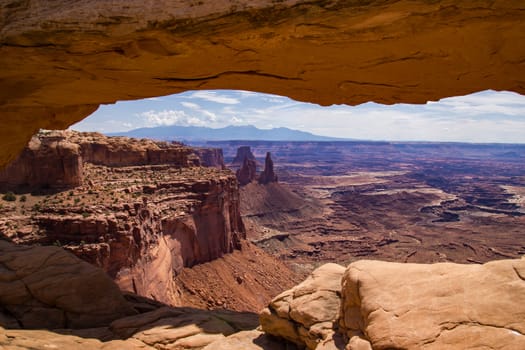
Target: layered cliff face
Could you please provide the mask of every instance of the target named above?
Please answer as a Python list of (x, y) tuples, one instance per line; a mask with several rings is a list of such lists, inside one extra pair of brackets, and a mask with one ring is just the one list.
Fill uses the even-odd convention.
[(100, 165), (115, 167), (148, 165), (169, 164), (175, 167), (181, 167), (198, 166), (200, 161), (191, 148), (176, 142), (162, 142), (145, 139), (138, 139), (123, 137), (106, 137), (98, 133), (79, 133), (67, 131), (65, 133), (70, 141), (79, 145), (81, 149), (82, 158), (84, 162)]
[[(173, 279), (182, 268), (213, 260), (238, 248), (240, 239), (244, 238), (244, 228), (239, 215), (237, 185), (233, 175), (201, 172), (200, 176), (190, 171), (170, 173), (165, 170), (153, 169), (157, 176), (160, 171), (170, 178), (169, 182), (148, 183), (112, 190), (102, 184), (93, 173), (99, 168), (89, 168), (93, 185), (88, 191), (75, 191), (73, 198), (87, 197), (87, 201), (81, 200), (77, 205), (59, 197), (54, 201), (59, 203), (44, 207), (29, 222), (36, 237), (23, 239), (24, 243), (32, 242), (61, 245), (83, 259), (101, 267), (109, 273), (121, 288), (171, 304), (179, 304), (178, 291)], [(145, 174), (136, 169), (119, 173), (119, 177), (132, 179)], [(88, 205), (93, 200), (97, 205)], [(111, 196), (103, 195), (107, 190)], [(89, 190), (96, 194), (89, 195)], [(127, 194), (120, 195), (120, 190)]]
[(218, 148), (202, 148), (194, 148), (194, 152), (199, 158), (202, 166), (210, 167), (214, 167), (220, 169), (225, 169), (224, 158), (223, 154), (222, 149)]
[(81, 185), (83, 181), (83, 165), (81, 153), (81, 148), (78, 144), (68, 140), (64, 134), (60, 132), (52, 132), (45, 134), (40, 134), (44, 137), (34, 136), (26, 147), (16, 160), (4, 169), (0, 171), (0, 188), (26, 187), (27, 188), (62, 188), (75, 187)]
[[(24, 202), (2, 205), (3, 216), (0, 222), (0, 235), (17, 243), (37, 243), (47, 245), (59, 245), (108, 272), (121, 288), (171, 304), (178, 304), (178, 291), (173, 279), (181, 269), (216, 259), (240, 247), (240, 240), (246, 237), (239, 211), (239, 197), (236, 178), (230, 171), (192, 166), (199, 161), (190, 148), (182, 145), (124, 138), (108, 138), (98, 134), (85, 134), (73, 132), (59, 132), (39, 135), (35, 140), (41, 140), (42, 149), (34, 148), (36, 154), (48, 154), (48, 144), (55, 145), (56, 134), (62, 135), (61, 142), (76, 150), (75, 155), (82, 171), (76, 175), (83, 184), (66, 191), (49, 191), (44, 195), (24, 194)], [(68, 173), (58, 171), (56, 176), (47, 179), (67, 178)], [(57, 151), (46, 159), (51, 164), (56, 163)]]
[(205, 162), (215, 166), (220, 165), (222, 161), (222, 151), (211, 149), (205, 149), (197, 153), (191, 148), (175, 142), (169, 143), (143, 139), (142, 140), (123, 137), (106, 137), (98, 133), (80, 133), (72, 131), (49, 131), (43, 130), (34, 136), (18, 158), (7, 167), (0, 171), (0, 186), (8, 189), (12, 188), (41, 189), (52, 188), (59, 189), (76, 187), (82, 185), (85, 176), (83, 168), (84, 163), (114, 167), (166, 164), (178, 168), (197, 166), (201, 164), (200, 154), (206, 158)]

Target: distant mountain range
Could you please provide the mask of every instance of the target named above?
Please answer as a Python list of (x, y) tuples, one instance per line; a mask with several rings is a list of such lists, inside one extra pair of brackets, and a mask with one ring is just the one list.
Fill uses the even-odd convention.
[(310, 133), (283, 127), (270, 129), (260, 129), (253, 126), (230, 126), (215, 129), (206, 127), (184, 126), (163, 126), (159, 127), (142, 128), (131, 130), (126, 132), (108, 133), (107, 136), (124, 136), (136, 138), (147, 138), (159, 140), (196, 141), (221, 141), (234, 140), (253, 141), (257, 140), (274, 141), (342, 141), (351, 139), (346, 139), (322, 136), (317, 135)]

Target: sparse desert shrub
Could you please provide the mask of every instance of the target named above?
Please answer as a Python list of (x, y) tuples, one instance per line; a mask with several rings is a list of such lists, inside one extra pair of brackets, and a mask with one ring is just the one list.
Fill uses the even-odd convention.
[(41, 209), (41, 208), (40, 204), (37, 203), (33, 205), (32, 210), (35, 211), (40, 211)]
[(16, 201), (16, 195), (12, 192), (9, 192), (5, 193), (2, 197), (3, 200), (8, 201)]
[(82, 215), (85, 219), (86, 218), (90, 216), (91, 214), (87, 212), (83, 212)]
[(75, 194), (74, 193), (73, 191), (70, 191), (68, 195), (71, 197)]
[(78, 204), (80, 202), (80, 198), (75, 198), (74, 201), (75, 204)]
[(20, 202), (26, 202), (27, 198), (25, 195), (22, 195), (19, 199)]

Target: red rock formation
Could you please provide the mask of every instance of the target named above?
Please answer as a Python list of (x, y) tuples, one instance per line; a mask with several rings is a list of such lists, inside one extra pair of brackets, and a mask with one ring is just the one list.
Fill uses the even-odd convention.
[[(230, 171), (192, 166), (196, 158), (191, 148), (182, 145), (124, 138), (110, 138), (94, 133), (63, 132), (69, 142), (85, 152), (84, 159), (108, 165), (94, 165), (89, 162), (84, 163), (82, 176), (89, 180), (81, 187), (77, 187), (72, 191), (58, 192), (35, 204), (32, 211), (23, 210), (18, 218), (19, 224), (0, 227), (1, 234), (16, 242), (61, 245), (83, 259), (103, 268), (124, 289), (172, 304), (178, 304), (178, 292), (172, 278), (183, 268), (210, 261), (239, 248), (241, 239), (246, 236), (239, 209), (239, 193), (236, 179)], [(146, 162), (164, 162), (168, 164), (125, 167), (115, 165)], [(23, 226), (23, 234), (13, 229), (17, 225)], [(7, 212), (2, 219), (9, 220), (13, 214)], [(50, 164), (56, 160), (49, 158)]]
[(250, 159), (247, 157), (245, 157), (241, 167), (236, 171), (236, 176), (239, 183), (242, 186), (246, 185), (250, 183), (256, 179), (256, 164), (255, 160)]
[(274, 168), (272, 159), (271, 158), (271, 153), (267, 151), (265, 161), (265, 167), (263, 171), (260, 175), (258, 181), (261, 184), (267, 184), (273, 182), (277, 182), (278, 179), (274, 172)]
[(200, 160), (200, 165), (208, 167), (214, 167), (220, 169), (225, 169), (223, 153), (222, 149), (218, 148), (194, 148), (194, 153), (198, 156)]
[[(7, 188), (19, 187), (38, 188), (70, 188), (82, 185), (84, 177), (83, 163), (89, 163), (114, 167), (142, 165), (168, 164), (175, 167), (199, 166), (200, 160), (191, 148), (178, 143), (159, 142), (145, 139), (140, 140), (124, 137), (107, 137), (98, 133), (80, 133), (72, 131), (42, 131), (34, 136), (21, 155), (5, 169), (0, 172), (0, 187)], [(216, 163), (220, 163), (222, 156), (221, 152), (217, 157)]]
[(29, 143), (17, 159), (0, 172), (0, 187), (5, 188), (21, 187), (38, 188), (65, 188), (78, 186), (82, 184), (83, 178), (83, 170), (82, 159), (79, 145), (74, 143), (67, 139), (63, 133), (59, 132), (41, 132), (33, 137)]
[(67, 131), (63, 132), (70, 141), (78, 144), (81, 148), (82, 155), (84, 162), (95, 164), (115, 167), (130, 166), (164, 164), (168, 164), (178, 167), (196, 166), (201, 163), (191, 148), (175, 142), (171, 143), (146, 139), (137, 139), (125, 137), (107, 137), (98, 133), (80, 133)]
[(232, 162), (233, 165), (240, 165), (244, 163), (245, 158), (249, 158), (247, 159), (252, 161), (256, 162), (255, 156), (253, 154), (250, 146), (242, 146), (237, 149), (237, 153)]
[[(173, 278), (182, 268), (213, 260), (239, 248), (239, 241), (245, 237), (244, 227), (240, 217), (237, 185), (234, 176), (223, 176), (216, 179), (203, 178), (192, 180), (161, 182), (140, 187), (133, 191), (149, 199), (103, 207), (99, 205), (100, 209), (77, 208), (78, 212), (72, 207), (54, 207), (33, 218), (34, 231), (38, 231), (39, 235), (36, 241), (43, 244), (60, 244), (81, 258), (106, 270), (122, 289), (172, 304), (178, 304), (177, 289), (173, 282)], [(108, 214), (97, 214), (103, 210)]]

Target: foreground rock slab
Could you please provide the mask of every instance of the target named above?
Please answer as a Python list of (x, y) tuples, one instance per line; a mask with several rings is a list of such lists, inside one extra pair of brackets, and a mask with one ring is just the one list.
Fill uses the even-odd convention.
[(490, 262), (483, 265), (464, 265), (445, 263), (431, 265), (390, 263), (375, 261), (359, 261), (348, 266), (343, 278), (340, 328), (350, 340), (347, 349), (458, 349), (525, 349), (525, 258), (518, 260), (506, 260)]
[(110, 327), (111, 332), (121, 338), (126, 339), (132, 338), (150, 346), (160, 349), (198, 349), (240, 331), (251, 330), (257, 327), (257, 315), (249, 312), (234, 312), (227, 310), (215, 310), (211, 311), (191, 308), (179, 308), (163, 307), (151, 312), (119, 319), (112, 323)]
[(260, 315), (260, 321), (262, 328), (266, 333), (283, 338), (300, 346), (306, 346), (310, 349), (333, 348), (334, 326), (339, 316), (341, 281), (345, 268), (336, 264), (326, 264), (313, 271), (305, 281), (291, 289), (280, 294), (271, 301), (269, 307), (263, 310)]
[(45, 330), (7, 330), (0, 327), (0, 348), (7, 350), (18, 350), (27, 349), (38, 350), (61, 349), (104, 350), (128, 350), (155, 349), (135, 339), (121, 340), (114, 340), (105, 342), (95, 339), (57, 333)]
[(268, 335), (258, 330), (252, 330), (250, 331), (243, 331), (236, 333), (221, 340), (216, 341), (203, 348), (202, 350), (257, 350), (295, 350), (298, 348), (293, 345)]
[(58, 247), (19, 246), (0, 240), (0, 326), (12, 328), (86, 328), (109, 324), (114, 320), (137, 312), (128, 304), (115, 284), (104, 272)]
[[(0, 349), (135, 349), (174, 349), (181, 350), (186, 349), (199, 350), (209, 345), (211, 349), (248, 349), (288, 349), (281, 346), (282, 341), (276, 340), (254, 330), (258, 324), (257, 314), (246, 312), (235, 312), (227, 310), (206, 310), (187, 308), (160, 307), (156, 310), (119, 319), (112, 322), (110, 326), (85, 329), (24, 330), (18, 329), (5, 329), (0, 326)], [(211, 345), (216, 343), (220, 345)]]

